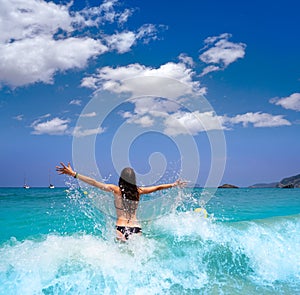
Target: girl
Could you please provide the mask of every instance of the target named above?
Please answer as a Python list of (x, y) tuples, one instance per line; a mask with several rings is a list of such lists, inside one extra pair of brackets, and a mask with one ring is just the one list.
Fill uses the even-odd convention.
[(178, 186), (182, 187), (187, 183), (183, 181), (178, 180), (173, 183), (157, 185), (158, 186), (140, 187), (136, 186), (136, 176), (134, 170), (128, 167), (123, 169), (119, 179), (118, 186), (113, 184), (107, 184), (103, 183), (74, 171), (69, 162), (67, 167), (62, 161), (60, 166), (56, 166), (56, 169), (59, 174), (66, 174), (78, 179), (88, 184), (98, 188), (104, 191), (113, 193), (117, 218), (116, 225), (117, 239), (125, 241), (133, 234), (142, 234), (142, 229), (137, 219), (136, 214), (141, 194), (149, 194), (156, 191), (170, 188)]

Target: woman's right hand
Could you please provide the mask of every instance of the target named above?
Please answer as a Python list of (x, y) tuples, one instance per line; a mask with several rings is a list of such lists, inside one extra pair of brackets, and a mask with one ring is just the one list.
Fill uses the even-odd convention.
[(187, 183), (187, 181), (185, 181), (178, 179), (178, 180), (174, 182), (174, 186), (177, 186), (181, 188), (185, 187)]

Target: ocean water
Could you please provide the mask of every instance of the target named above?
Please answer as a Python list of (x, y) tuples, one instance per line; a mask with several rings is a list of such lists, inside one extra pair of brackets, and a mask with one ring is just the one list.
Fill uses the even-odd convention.
[[(211, 193), (197, 189), (171, 190), (150, 197), (159, 200), (171, 200), (169, 208), (157, 208), (153, 212), (153, 220), (149, 216), (143, 220), (143, 236), (133, 236), (126, 244), (115, 241), (114, 218), (98, 210), (110, 196), (98, 191), (72, 188), (67, 191), (61, 188), (45, 189), (0, 188), (0, 294), (150, 294), (300, 294), (300, 189), (218, 189), (205, 205), (208, 214), (207, 218), (193, 210), (198, 207), (202, 195)], [(147, 197), (141, 203), (141, 208), (146, 204), (143, 212), (151, 210)], [(160, 209), (162, 216), (154, 218)]]

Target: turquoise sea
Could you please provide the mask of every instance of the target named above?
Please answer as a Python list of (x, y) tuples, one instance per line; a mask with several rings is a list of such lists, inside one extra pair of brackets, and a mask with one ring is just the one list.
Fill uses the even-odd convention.
[(193, 210), (199, 206), (202, 189), (168, 190), (162, 195), (150, 196), (159, 199), (165, 198), (172, 200), (170, 208), (162, 207), (163, 216), (143, 221), (143, 236), (135, 236), (126, 243), (115, 242), (114, 219), (98, 210), (94, 205), (93, 199), (96, 198), (100, 204), (110, 197), (99, 191), (72, 188), (68, 190), (61, 188), (33, 188), (26, 190), (22, 188), (0, 188), (0, 294), (6, 295), (13, 294), (188, 294), (300, 294), (300, 189), (218, 189), (204, 207), (208, 213), (207, 218)]

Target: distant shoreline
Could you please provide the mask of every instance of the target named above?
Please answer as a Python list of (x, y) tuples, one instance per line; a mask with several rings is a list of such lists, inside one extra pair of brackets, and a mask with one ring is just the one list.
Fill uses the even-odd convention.
[[(286, 188), (300, 188), (300, 174), (284, 178), (281, 180), (277, 182), (267, 183), (257, 183), (249, 186), (241, 187), (231, 184), (226, 183), (221, 185), (217, 187), (204, 187), (196, 183), (194, 186), (187, 186), (187, 188), (212, 189), (221, 189), (226, 188), (224, 189), (233, 188), (245, 188), (249, 189), (258, 188), (281, 188), (279, 189)], [(30, 189), (36, 188), (43, 189), (41, 188), (50, 189), (68, 189), (68, 187), (67, 186), (61, 187), (49, 188), (49, 186), (37, 186), (35, 187), (30, 187)], [(3, 186), (5, 187), (0, 187), (1, 188), (15, 188), (13, 189), (19, 188), (26, 189), (22, 186), (17, 186), (13, 187), (9, 186)]]
[[(18, 189), (16, 188), (24, 189), (24, 190), (26, 189), (21, 186), (17, 186), (13, 187), (11, 186), (3, 187), (4, 186), (0, 187), (0, 189)], [(47, 187), (42, 186), (44, 187), (40, 187), (36, 186), (38, 187), (31, 187), (27, 190), (34, 189), (40, 189), (44, 188), (46, 189), (50, 189), (47, 185)], [(54, 190), (57, 189), (66, 189), (69, 187), (58, 187), (54, 186), (56, 187), (51, 189), (53, 190), (54, 188)]]

